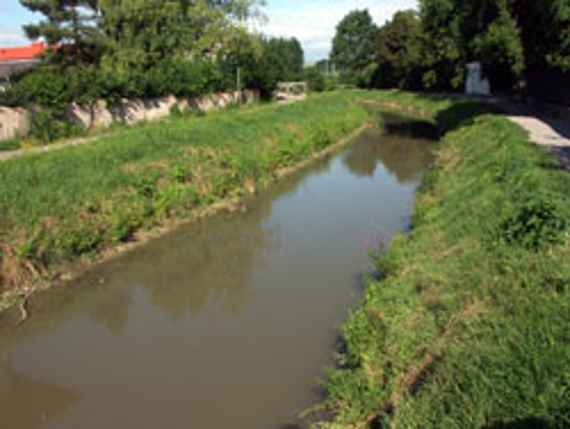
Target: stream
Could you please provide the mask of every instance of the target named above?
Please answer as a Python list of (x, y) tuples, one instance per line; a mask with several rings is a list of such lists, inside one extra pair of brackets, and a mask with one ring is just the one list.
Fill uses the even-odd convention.
[(366, 130), (337, 153), (281, 181), (247, 202), (247, 212), (221, 215), (179, 229), (89, 271), (70, 287), (57, 287), (34, 297), (29, 304), (30, 320), (16, 327), (7, 315), (0, 317), (0, 426), (12, 429), (50, 428), (187, 429), (265, 429), (306, 428), (296, 415), (323, 398), (319, 383), (326, 375), (325, 368), (332, 366), (341, 325), (362, 294), (363, 280), (373, 270), (368, 253), (409, 227), (415, 192), (432, 158), (433, 143), (399, 118), (391, 115), (384, 118), (391, 127)]

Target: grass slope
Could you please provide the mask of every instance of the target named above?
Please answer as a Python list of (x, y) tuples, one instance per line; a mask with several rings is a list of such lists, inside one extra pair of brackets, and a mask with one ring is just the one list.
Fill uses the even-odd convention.
[(489, 108), (459, 100), (394, 93), (379, 93), (368, 97), (389, 108), (397, 109), (405, 104), (407, 111), (433, 117), (444, 134), (435, 165), (420, 191), (410, 235), (397, 237), (387, 252), (374, 260), (383, 279), (368, 281), (363, 303), (351, 316), (343, 330), (346, 347), (337, 370), (332, 371), (326, 386), (329, 396), (326, 406), (336, 414), (335, 420), (321, 425), (328, 428), (547, 428), (570, 428), (570, 241), (568, 231), (570, 215), (570, 177), (549, 154), (529, 143), (527, 135), (518, 127), (499, 115), (485, 113)]
[(136, 127), (105, 137), (92, 144), (7, 161), (0, 163), (0, 282), (0, 292), (12, 291), (47, 277), (63, 262), (96, 255), (105, 250), (132, 239), (135, 232), (152, 229), (173, 219), (190, 218), (200, 209), (225, 199), (243, 195), (267, 184), (279, 169), (297, 164), (362, 126), (369, 116), (350, 93), (333, 93), (311, 97), (305, 102), (286, 105), (269, 105), (248, 109), (214, 113), (205, 117), (182, 117)]

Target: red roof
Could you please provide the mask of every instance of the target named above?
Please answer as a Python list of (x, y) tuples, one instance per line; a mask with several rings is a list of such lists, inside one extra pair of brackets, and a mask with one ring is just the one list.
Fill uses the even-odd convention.
[(8, 48), (0, 48), (0, 62), (5, 61), (30, 60), (34, 59), (38, 57), (46, 51), (47, 45), (42, 42), (37, 43), (33, 43), (30, 45), (22, 47)]

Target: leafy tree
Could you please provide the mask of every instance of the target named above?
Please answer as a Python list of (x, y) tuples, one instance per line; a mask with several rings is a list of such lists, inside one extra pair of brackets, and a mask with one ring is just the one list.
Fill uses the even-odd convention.
[(101, 53), (103, 41), (99, 26), (101, 17), (98, 0), (20, 0), (20, 3), (31, 11), (43, 14), (45, 18), (37, 24), (24, 25), (24, 31), (31, 40), (42, 38), (51, 46), (60, 46), (60, 48), (53, 49), (48, 56), (52, 62), (66, 64), (91, 64), (97, 61)]
[[(252, 35), (243, 29), (237, 29), (224, 43), (223, 49), (218, 52), (217, 57), (217, 62), (221, 70), (223, 82), (222, 83), (223, 88), (230, 89), (239, 89), (256, 87), (256, 77), (258, 73), (258, 67), (263, 55), (263, 45), (261, 39), (257, 36)], [(239, 84), (238, 81), (238, 72), (239, 74)]]
[(473, 56), (479, 59), (483, 63), (485, 72), (489, 77), (495, 89), (505, 89), (510, 90), (523, 75), (525, 68), (525, 58), (520, 33), (516, 21), (504, 3), (498, 11), (498, 16), (489, 23), (486, 31), (482, 31), (471, 36), (472, 40), (471, 45)]
[(335, 64), (331, 61), (327, 59), (326, 59), (318, 61), (315, 65), (316, 67), (321, 73), (329, 74), (331, 74), (335, 73)]
[(428, 88), (444, 88), (457, 87), (462, 83), (464, 70), (463, 65), (465, 61), (460, 37), (461, 23), (454, 4), (455, 0), (420, 0), (420, 15), (422, 23), (422, 30), (426, 37), (422, 52), (423, 62), (427, 69), (423, 76), (423, 85)]
[(403, 11), (395, 14), (392, 20), (379, 29), (377, 41), (377, 54), (378, 68), (374, 81), (374, 86), (385, 88), (395, 87), (409, 89), (420, 89), (422, 85), (421, 79), (422, 63), (422, 37), (421, 22), (416, 11)]
[(309, 67), (305, 69), (305, 78), (311, 91), (319, 92), (323, 92), (327, 89), (327, 85), (326, 80), (322, 72), (316, 64), (315, 66)]
[(377, 33), (378, 29), (367, 10), (355, 10), (344, 17), (337, 27), (336, 34), (333, 40), (333, 46), (331, 55), (331, 59), (337, 66), (344, 81), (348, 83), (356, 84), (362, 86), (368, 86), (374, 73), (376, 68), (375, 57), (375, 46)]
[(274, 38), (262, 39), (263, 54), (257, 67), (256, 86), (262, 90), (262, 94), (266, 97), (270, 96), (275, 89), (278, 82), (287, 81), (295, 81), (300, 80), (303, 76), (304, 54), (301, 44), (297, 39)]
[(475, 60), (482, 61), (485, 70), (495, 87), (509, 89), (524, 75), (526, 70), (537, 68), (541, 69), (556, 68), (570, 71), (570, 2), (566, 0), (544, 0), (539, 2), (531, 0), (420, 0), (420, 5), (423, 30), (426, 34), (424, 54), (424, 60), (429, 70), (425, 75), (426, 83), (439, 87), (458, 87), (463, 83), (465, 63)]
[(539, 2), (531, 0), (511, 0), (511, 6), (514, 16), (521, 31), (521, 38), (525, 53), (526, 67), (531, 68), (537, 68), (554, 67), (563, 70), (570, 70), (570, 2), (566, 0), (543, 0)]

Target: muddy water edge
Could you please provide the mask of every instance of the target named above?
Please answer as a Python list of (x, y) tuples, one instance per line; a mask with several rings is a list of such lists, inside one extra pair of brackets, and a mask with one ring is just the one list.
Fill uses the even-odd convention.
[(318, 384), (332, 360), (338, 328), (361, 293), (363, 276), (370, 272), (369, 252), (409, 226), (415, 191), (432, 159), (433, 137), (430, 126), (383, 114), (384, 127), (368, 129), (338, 153), (318, 162), (275, 185), (272, 189), (248, 201), (247, 212), (220, 216), (180, 229), (91, 270), (75, 284), (38, 294), (29, 303), (30, 319), (18, 326), (16, 311), (0, 315), (0, 411), (2, 426), (18, 429), (45, 428), (192, 428), (207, 429), (243, 428), (254, 429), (304, 428), (307, 423), (297, 419), (298, 413), (321, 399)]

